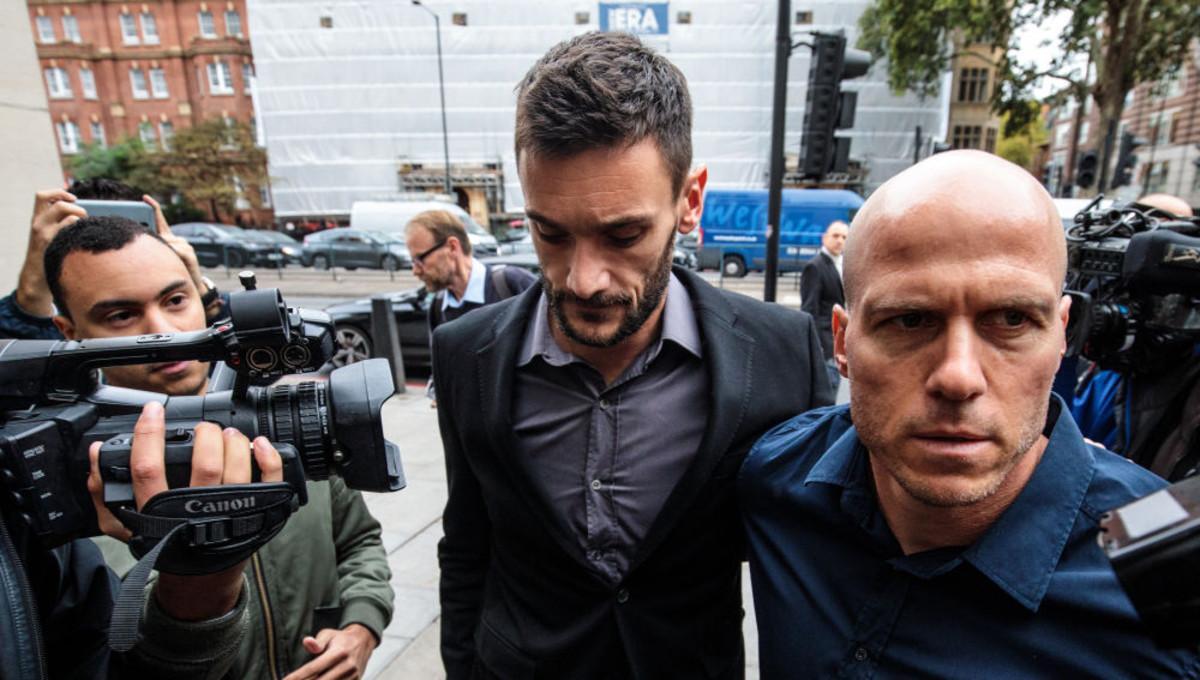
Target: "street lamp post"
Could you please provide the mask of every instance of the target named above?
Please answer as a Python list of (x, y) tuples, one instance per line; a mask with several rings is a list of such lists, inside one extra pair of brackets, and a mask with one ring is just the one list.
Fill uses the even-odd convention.
[(448, 140), (444, 82), (442, 56), (440, 37), (440, 20), (438, 14), (422, 4), (421, 0), (411, 0), (412, 4), (425, 10), (434, 18), (437, 49), (442, 125), (445, 170), (444, 181), (444, 190), (447, 195), (452, 195), (450, 176), (450, 166), (448, 148)]

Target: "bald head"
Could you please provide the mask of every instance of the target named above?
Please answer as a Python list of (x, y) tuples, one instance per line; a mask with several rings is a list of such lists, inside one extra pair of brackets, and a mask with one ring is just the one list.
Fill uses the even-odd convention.
[(1161, 193), (1145, 195), (1138, 199), (1137, 203), (1147, 207), (1153, 208), (1167, 212), (1177, 217), (1189, 217), (1193, 216), (1193, 211), (1186, 201), (1178, 197)]
[(893, 177), (872, 194), (855, 216), (844, 251), (843, 276), (847, 307), (852, 308), (861, 293), (863, 283), (871, 277), (872, 268), (885, 259), (922, 259), (915, 256), (931, 253), (977, 253), (981, 256), (994, 249), (1024, 252), (1061, 282), (1066, 274), (1066, 245), (1060, 219), (1049, 194), (1027, 171), (992, 154), (966, 149), (934, 155)]

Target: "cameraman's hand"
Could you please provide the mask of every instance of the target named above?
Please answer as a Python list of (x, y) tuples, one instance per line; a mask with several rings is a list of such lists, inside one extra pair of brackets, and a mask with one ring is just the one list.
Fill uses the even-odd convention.
[(284, 680), (337, 680), (361, 678), (364, 674), (370, 656), (377, 644), (374, 634), (367, 628), (359, 624), (351, 624), (343, 629), (323, 629), (314, 636), (304, 637), (303, 642), (305, 649), (316, 657), (300, 668), (288, 675)]
[(156, 229), (158, 234), (177, 254), (183, 262), (199, 294), (203, 295), (209, 287), (203, 282), (202, 274), (194, 248), (183, 238), (173, 234), (158, 202), (152, 197), (148, 195), (143, 195), (142, 200), (154, 209), (156, 220)]
[[(207, 486), (249, 483), (251, 479), (251, 450), (265, 482), (282, 482), (282, 462), (276, 450), (264, 437), (257, 437), (252, 448), (246, 436), (231, 428), (221, 429), (213, 423), (200, 423), (195, 429), (190, 486)], [(160, 573), (155, 589), (157, 601), (164, 611), (175, 619), (191, 621), (215, 618), (233, 610), (241, 591), (244, 561), (222, 572), (198, 576), (188, 576)], [(135, 426), (130, 458), (130, 470), (136, 506), (140, 510), (150, 498), (168, 489), (164, 464), (165, 434), (164, 408), (158, 401), (146, 404)], [(103, 504), (103, 486), (98, 467), (100, 443), (96, 441), (89, 450), (91, 469), (87, 483), (101, 528), (108, 535), (126, 542), (131, 534)]]
[(63, 189), (36, 192), (30, 234), (25, 258), (19, 278), (14, 301), (20, 308), (31, 315), (47, 317), (53, 314), (52, 297), (45, 279), (43, 260), (44, 252), (49, 243), (61, 229), (86, 216), (86, 211), (74, 203), (76, 197)]

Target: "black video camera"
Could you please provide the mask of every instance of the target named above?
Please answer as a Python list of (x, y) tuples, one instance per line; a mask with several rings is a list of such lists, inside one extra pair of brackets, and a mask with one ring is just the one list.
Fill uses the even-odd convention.
[(1114, 205), (1106, 209), (1098, 209), (1100, 196), (1074, 217), (1075, 224), (1067, 230), (1068, 258), (1067, 293), (1073, 298), (1067, 333), (1069, 355), (1081, 354), (1105, 368), (1131, 373), (1156, 373), (1171, 366), (1182, 356), (1187, 356), (1200, 338), (1200, 223), (1191, 219), (1182, 219), (1133, 204)]
[[(89, 445), (103, 441), (99, 461), (106, 506), (135, 533), (130, 548), (140, 558), (178, 524), (189, 524), (184, 538), (176, 539), (185, 549), (161, 555), (160, 568), (178, 574), (210, 573), (236, 563), (279, 531), (288, 515), (306, 500), (305, 478), (319, 480), (337, 473), (352, 489), (394, 492), (405, 485), (397, 447), (383, 438), (380, 408), (395, 390), (386, 360), (370, 360), (334, 370), (327, 381), (308, 380), (267, 386), (283, 375), (318, 370), (333, 353), (332, 322), (324, 312), (288, 309), (275, 288), (230, 293), (229, 318), (203, 331), (75, 341), (0, 341), (0, 505), (6, 514), (17, 513), (47, 548), (100, 532), (86, 484)], [(275, 444), (284, 462), (284, 483), (188, 488), (194, 428), (202, 420), (237, 429), (252, 438), (262, 434)], [(234, 390), (176, 397), (97, 384), (97, 369), (107, 366), (182, 360), (225, 361), (236, 373)], [(134, 506), (129, 461), (133, 427), (145, 403), (159, 401), (165, 406), (167, 491), (155, 496), (139, 514)]]

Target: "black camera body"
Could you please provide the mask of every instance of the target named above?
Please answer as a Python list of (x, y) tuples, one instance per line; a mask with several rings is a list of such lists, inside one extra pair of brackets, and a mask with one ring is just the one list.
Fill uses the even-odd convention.
[[(78, 341), (0, 341), (0, 501), (8, 512), (17, 512), (47, 548), (100, 532), (86, 484), (89, 467), (87, 452), (92, 442), (103, 442), (99, 461), (106, 505), (116, 514), (134, 509), (128, 462), (134, 425), (144, 405), (152, 400), (164, 404), (166, 420), (166, 462), (168, 485), (172, 490), (188, 486), (194, 426), (203, 421), (237, 429), (252, 438), (261, 434), (274, 442), (284, 461), (285, 483), (295, 497), (293, 507), (306, 501), (305, 479), (324, 479), (336, 473), (353, 489), (392, 492), (405, 486), (397, 447), (383, 438), (380, 407), (395, 392), (389, 368), (376, 359), (333, 370), (327, 381), (307, 380), (265, 385), (286, 374), (318, 370), (333, 352), (332, 323), (324, 313), (288, 309), (274, 288), (231, 293), (228, 318), (203, 331)], [(225, 360), (236, 372), (235, 389), (198, 396), (169, 396), (97, 384), (96, 369), (106, 366), (188, 360)], [(220, 517), (222, 510), (237, 510), (234, 497), (195, 503), (181, 500), (180, 511), (205, 508)]]
[(1067, 231), (1068, 253), (1067, 293), (1073, 298), (1068, 331), (1068, 355), (1083, 355), (1105, 368), (1127, 372), (1148, 373), (1162, 371), (1200, 339), (1200, 225), (1190, 220), (1166, 218), (1130, 203), (1101, 210), (1093, 209), (1100, 198), (1075, 216), (1075, 225)]

